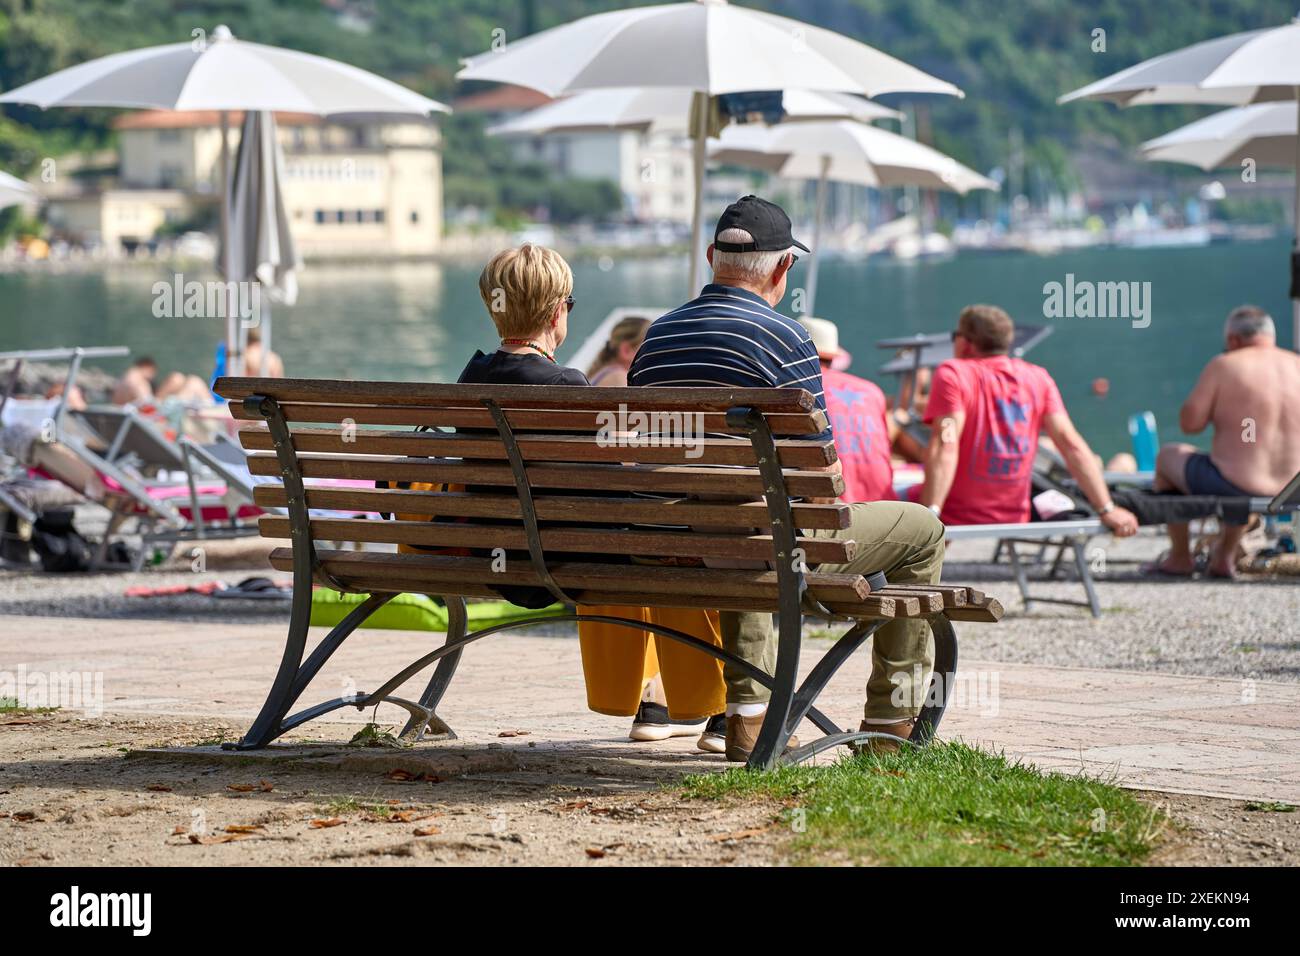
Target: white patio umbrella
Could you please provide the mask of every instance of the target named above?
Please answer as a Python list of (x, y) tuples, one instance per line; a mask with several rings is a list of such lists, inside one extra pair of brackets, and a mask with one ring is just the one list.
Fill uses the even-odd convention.
[[(268, 111), (247, 112), (242, 128), (228, 203), (230, 210), (229, 249), (221, 252), (233, 271), (227, 277), (236, 281), (257, 280), (264, 296), (287, 305), (294, 305), (298, 290), (296, 273), (302, 264), (292, 237), (280, 185), (283, 175), (283, 155), (278, 140), (274, 114)], [(271, 349), (271, 310), (268, 303), (261, 301), (257, 318), (262, 340), (262, 355), (269, 356)], [(248, 326), (241, 322), (239, 352), (246, 352)]]
[(1184, 163), (1206, 170), (1240, 166), (1245, 159), (1254, 160), (1259, 166), (1295, 168), (1296, 162), (1297, 112), (1291, 103), (1255, 103), (1221, 111), (1142, 144), (1141, 151), (1146, 160)]
[(827, 181), (845, 182), (874, 187), (912, 186), (964, 193), (974, 189), (996, 190), (999, 185), (935, 149), (892, 132), (850, 120), (830, 122), (814, 122), (767, 127), (733, 126), (724, 129), (709, 150), (712, 161), (753, 167), (788, 178), (815, 180), (818, 184), (811, 258), (805, 288), (805, 302), (807, 313), (814, 315), (820, 245)]
[[(694, 92), (688, 89), (655, 87), (644, 89), (620, 88), (580, 92), (528, 111), (486, 130), (490, 135), (523, 136), (589, 132), (611, 130), (684, 135), (688, 133), (688, 121)], [(902, 114), (853, 94), (791, 90), (783, 96), (784, 122), (840, 119), (845, 118), (868, 122), (878, 119), (900, 119)]]
[[(113, 54), (80, 64), (0, 94), (0, 102), (50, 107), (102, 107), (163, 109), (181, 111), (212, 110), (220, 112), (222, 137), (221, 195), (229, 194), (228, 111), (301, 112), (324, 116), (347, 113), (373, 113), (423, 115), (449, 108), (389, 80), (347, 64), (314, 55), (235, 39), (227, 27), (217, 26), (208, 37), (199, 36), (187, 42), (145, 48)], [(237, 372), (240, 367), (238, 323), (232, 312), (227, 318), (226, 342), (229, 367)], [(228, 205), (223, 201), (221, 212), (222, 249), (230, 250)], [(232, 263), (223, 260), (223, 275), (232, 276)]]
[[(1239, 105), (1285, 101), (1294, 115), (1300, 108), (1300, 17), (1283, 26), (1239, 33), (1207, 41), (1150, 59), (1062, 96), (1059, 103), (1083, 99), (1105, 100), (1123, 105), (1186, 103)], [(1296, 234), (1291, 285), (1293, 304), (1293, 344), (1300, 350), (1300, 187), (1296, 191)], [(1296, 157), (1291, 164), (1300, 165), (1300, 136), (1293, 144)]]
[(956, 87), (858, 41), (827, 30), (784, 17), (731, 5), (722, 0), (698, 0), (599, 13), (525, 38), (466, 60), (457, 78), (512, 83), (536, 89), (555, 97), (584, 90), (659, 87), (684, 88), (694, 91), (688, 123), (694, 146), (695, 209), (693, 214), (690, 277), (692, 291), (698, 288), (706, 143), (710, 130), (710, 98), (732, 92), (814, 90), (859, 93), (869, 97), (892, 92), (935, 93), (962, 96)]
[(0, 171), (0, 209), (37, 200), (40, 196), (32, 187), (22, 180), (8, 173)]

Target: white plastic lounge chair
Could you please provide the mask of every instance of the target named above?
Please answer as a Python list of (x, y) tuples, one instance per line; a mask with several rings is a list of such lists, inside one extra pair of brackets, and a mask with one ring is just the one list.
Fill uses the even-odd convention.
[[(1020, 523), (946, 526), (945, 535), (948, 540), (995, 540), (996, 545), (992, 560), (996, 563), (1005, 551), (1019, 588), (1025, 610), (1033, 603), (1047, 603), (1087, 607), (1095, 619), (1101, 616), (1101, 608), (1087, 553), (1087, 544), (1094, 537), (1106, 533), (1106, 528), (1098, 518)], [(1072, 555), (1073, 563), (1086, 595), (1087, 601), (1031, 595), (1025, 557), (1016, 550), (1021, 543), (1038, 547), (1029, 564), (1048, 564), (1047, 579), (1058, 579), (1067, 553)], [(1049, 561), (1047, 551), (1055, 547), (1056, 553)]]

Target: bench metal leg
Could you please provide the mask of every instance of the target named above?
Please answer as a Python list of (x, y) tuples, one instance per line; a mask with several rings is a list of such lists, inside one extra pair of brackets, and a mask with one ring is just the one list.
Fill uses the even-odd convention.
[[(417, 741), (425, 738), (427, 732), (440, 739), (456, 739), (456, 734), (446, 722), (437, 716), (435, 712), (454, 675), (461, 657), (459, 650), (439, 660), (427, 686), (418, 703), (427, 713), (423, 716), (413, 713), (399, 736), (405, 739), (412, 737)], [(444, 600), (449, 618), (445, 644), (450, 644), (463, 638), (467, 632), (467, 609), (464, 597), (453, 597)]]
[[(942, 613), (927, 619), (934, 638), (935, 658), (923, 705), (908, 741), (889, 734), (869, 731), (830, 733), (783, 756), (781, 763), (794, 764), (837, 746), (877, 739), (924, 746), (934, 738), (949, 701), (956, 674), (958, 654), (957, 638), (951, 621)], [(827, 653), (810, 674), (800, 692), (801, 703), (805, 693), (814, 699), (828, 680), (853, 650), (886, 621), (870, 621), (857, 624)], [(817, 686), (813, 686), (813, 679), (825, 663), (828, 670)]]
[(373, 595), (355, 608), (326, 636), (304, 662), (303, 657), (310, 620), (312, 588), (309, 581), (304, 589), (295, 582), (289, 632), (279, 669), (267, 698), (253, 724), (238, 743), (226, 749), (257, 749), (263, 747), (304, 720), (286, 721), (286, 715), (312, 679), (344, 641), (376, 610), (393, 598), (392, 594)]
[[(762, 726), (747, 764), (750, 769), (770, 769), (778, 764), (782, 753), (793, 732), (790, 719), (795, 696), (802, 636), (802, 611), (797, 602), (797, 591), (792, 608), (787, 606), (790, 596), (783, 587), (780, 603), (777, 660), (770, 698)], [(778, 546), (778, 559), (782, 556)], [(822, 681), (830, 679), (829, 673)]]

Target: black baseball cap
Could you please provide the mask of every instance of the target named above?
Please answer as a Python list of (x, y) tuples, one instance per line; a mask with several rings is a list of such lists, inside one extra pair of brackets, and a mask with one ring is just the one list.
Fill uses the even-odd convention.
[[(714, 248), (723, 252), (787, 251), (793, 247), (811, 253), (811, 249), (792, 238), (790, 219), (780, 206), (753, 195), (746, 195), (727, 207), (719, 219), (715, 231)], [(753, 241), (744, 243), (718, 241), (717, 236), (729, 229), (743, 229), (753, 237)]]

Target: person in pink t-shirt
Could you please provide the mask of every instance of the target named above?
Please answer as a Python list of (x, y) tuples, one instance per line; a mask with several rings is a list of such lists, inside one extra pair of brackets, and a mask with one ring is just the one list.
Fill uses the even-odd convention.
[(1007, 354), (1014, 339), (1014, 324), (1006, 312), (996, 306), (972, 305), (963, 310), (953, 337), (955, 358), (940, 365), (934, 375), (923, 421), (932, 426), (920, 503), (930, 507), (947, 525), (1017, 523), (1029, 521), (1032, 471), (1040, 431), (1046, 432), (1061, 453), (1072, 476), (1105, 525), (1119, 537), (1137, 533), (1136, 516), (1112, 502), (1097, 459), (1068, 416), (1054, 380), (1045, 369)]
[(873, 383), (834, 368), (832, 363), (840, 356), (848, 357), (839, 347), (837, 326), (828, 320), (810, 317), (800, 320), (808, 330), (821, 364), (821, 375), (825, 402), (846, 487), (839, 499), (846, 502), (895, 501), (891, 455), (891, 438), (887, 417), (887, 403), (883, 391)]

